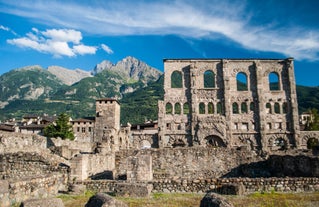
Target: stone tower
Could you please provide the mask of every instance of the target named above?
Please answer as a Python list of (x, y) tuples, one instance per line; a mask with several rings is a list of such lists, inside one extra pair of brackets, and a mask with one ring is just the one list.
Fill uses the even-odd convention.
[(158, 116), (159, 128), (159, 141), (160, 147), (190, 146), (199, 145), (219, 147), (247, 147), (253, 150), (279, 150), (299, 146), (299, 130), (297, 101), (293, 63), (293, 58), (286, 59), (164, 59), (164, 89), (165, 93), (163, 101), (158, 101), (159, 112)]
[(102, 99), (97, 99), (96, 102), (96, 117), (95, 122), (94, 137), (94, 141), (97, 142), (114, 142), (114, 138), (117, 133), (119, 132), (120, 128), (120, 105), (118, 101), (115, 99), (106, 98)]

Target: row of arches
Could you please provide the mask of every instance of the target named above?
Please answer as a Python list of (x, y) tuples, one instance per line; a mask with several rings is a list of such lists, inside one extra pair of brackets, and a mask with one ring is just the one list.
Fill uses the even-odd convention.
[(276, 102), (274, 103), (266, 103), (266, 113), (271, 114), (284, 114), (288, 113), (288, 106), (286, 102), (280, 103)]
[(232, 105), (232, 110), (233, 114), (241, 114), (239, 113), (243, 114), (248, 113), (250, 111), (255, 111), (255, 104), (254, 102), (250, 102), (249, 105), (249, 110), (248, 108), (248, 104), (247, 102), (243, 102), (239, 104), (236, 102), (235, 101)]
[(188, 114), (190, 113), (189, 104), (187, 103), (182, 103), (184, 104), (178, 103), (180, 102), (174, 104), (174, 105), (168, 102), (165, 107), (166, 114)]
[[(202, 102), (200, 102), (198, 106), (199, 114), (222, 114), (223, 112), (223, 110), (222, 103), (220, 102), (215, 103), (211, 102), (206, 103)], [(166, 102), (165, 110), (166, 114), (189, 114), (190, 112), (189, 104), (187, 103), (182, 104), (180, 103), (179, 102), (174, 104), (174, 105), (169, 102), (167, 104)]]
[[(248, 91), (250, 81), (248, 81), (248, 78), (247, 74), (243, 72), (240, 72), (236, 74), (237, 91)], [(203, 87), (206, 88), (215, 88), (216, 86), (216, 77), (215, 73), (211, 70), (206, 70), (203, 74)], [(272, 91), (280, 90), (280, 83), (279, 74), (276, 72), (270, 72), (268, 76), (269, 86), (269, 90)], [(182, 88), (183, 86), (183, 81), (182, 72), (178, 71), (174, 71), (171, 75), (171, 88)]]

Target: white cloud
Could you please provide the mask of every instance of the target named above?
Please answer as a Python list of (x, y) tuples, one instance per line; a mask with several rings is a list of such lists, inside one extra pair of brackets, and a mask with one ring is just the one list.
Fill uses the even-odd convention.
[[(172, 1), (152, 1), (151, 3), (147, 1), (94, 1), (89, 4), (80, 4), (79, 1), (70, 1), (66, 2), (57, 0), (44, 3), (41, 1), (35, 1), (32, 5), (27, 2), (13, 1), (6, 3), (10, 5), (5, 12), (37, 20), (44, 20), (49, 25), (56, 25), (60, 27), (73, 28), (93, 34), (106, 35), (141, 35), (158, 34), (163, 35), (172, 34), (195, 38), (214, 38), (214, 34), (226, 37), (242, 45), (243, 47), (259, 51), (268, 51), (280, 53), (300, 59), (314, 59), (319, 60), (319, 32), (317, 27), (312, 33), (311, 38), (302, 25), (298, 25), (290, 26), (284, 22), (284, 33), (282, 28), (276, 28), (271, 23), (265, 25), (252, 24), (250, 21), (251, 15), (246, 11), (247, 1), (219, 1), (221, 0), (197, 1), (178, 0)], [(49, 38), (65, 42), (71, 42), (79, 45), (82, 38), (81, 33), (74, 30), (51, 30), (42, 33), (45, 38)], [(106, 50), (102, 47), (107, 52), (111, 50)]]
[(11, 32), (13, 35), (17, 35), (13, 30), (8, 27), (6, 27), (2, 25), (0, 25), (0, 30), (5, 30), (3, 31)]
[(42, 53), (46, 53), (51, 54), (55, 57), (63, 57), (61, 56), (73, 57), (77, 55), (95, 54), (97, 48), (93, 46), (88, 46), (81, 43), (82, 37), (81, 32), (75, 30), (61, 29), (52, 29), (44, 31), (40, 31), (36, 28), (32, 28), (32, 32), (27, 33), (26, 37), (11, 39), (7, 40), (8, 43), (14, 45), (24, 48), (34, 49), (35, 50)]
[(104, 44), (101, 44), (102, 49), (107, 53), (109, 54), (113, 54), (114, 53), (112, 49), (108, 46)]
[(0, 29), (2, 30), (9, 31), (10, 29), (9, 28), (2, 25), (0, 25)]

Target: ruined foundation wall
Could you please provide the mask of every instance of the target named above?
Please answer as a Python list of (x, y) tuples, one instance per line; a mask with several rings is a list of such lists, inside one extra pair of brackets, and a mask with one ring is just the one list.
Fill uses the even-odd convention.
[[(152, 169), (153, 177), (154, 180), (171, 179), (187, 179), (185, 180), (227, 177), (283, 177), (287, 176), (292, 177), (319, 177), (319, 158), (312, 155), (312, 151), (306, 152), (302, 152), (297, 150), (284, 152), (271, 155), (267, 155), (259, 156), (253, 152), (243, 149), (212, 148), (200, 147), (194, 147), (190, 148), (178, 148), (154, 149), (135, 151), (130, 150), (116, 153), (116, 170), (119, 175), (129, 175), (131, 170), (129, 163), (133, 161), (136, 166), (140, 157), (152, 156), (152, 166), (147, 169)], [(134, 169), (139, 169), (138, 166)], [(148, 174), (144, 172), (146, 176)]]

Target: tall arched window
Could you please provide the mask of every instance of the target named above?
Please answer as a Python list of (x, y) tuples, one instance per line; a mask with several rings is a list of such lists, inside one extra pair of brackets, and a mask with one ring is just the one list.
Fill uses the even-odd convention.
[(215, 86), (215, 75), (213, 71), (209, 70), (208, 70), (204, 72), (204, 88), (214, 88)]
[(172, 114), (172, 110), (173, 108), (171, 103), (167, 103), (166, 106), (166, 114)]
[(205, 114), (205, 104), (204, 103), (200, 103), (199, 106), (199, 114)]
[(238, 114), (239, 112), (239, 110), (238, 105), (235, 101), (232, 105), (233, 114)]
[(222, 106), (221, 102), (218, 102), (217, 105), (217, 112), (218, 114), (222, 114), (223, 113)]
[(182, 73), (179, 71), (174, 71), (171, 76), (171, 88), (182, 88)]
[(247, 104), (246, 102), (242, 102), (241, 105), (241, 113), (248, 113)]
[(189, 110), (189, 104), (188, 103), (184, 103), (183, 106), (183, 114), (189, 114), (190, 113)]
[(247, 91), (248, 89), (247, 75), (245, 73), (241, 72), (239, 72), (236, 77), (237, 85), (237, 91)]
[(208, 104), (208, 114), (213, 114), (214, 112), (214, 106), (212, 102), (211, 102), (209, 103)]
[(274, 111), (276, 114), (280, 114), (280, 107), (279, 103), (276, 102), (274, 105)]
[(175, 103), (174, 109), (174, 113), (177, 114), (181, 114), (181, 107), (180, 103)]
[(276, 72), (272, 72), (270, 73), (269, 74), (269, 90), (272, 91), (276, 90), (280, 90), (279, 80), (279, 76)]
[(282, 106), (282, 110), (285, 115), (288, 111), (287, 103), (285, 101)]
[(271, 104), (269, 103), (267, 103), (266, 106), (266, 112), (269, 114), (273, 113), (272, 112), (271, 108)]

